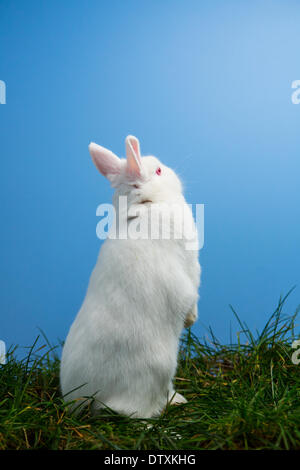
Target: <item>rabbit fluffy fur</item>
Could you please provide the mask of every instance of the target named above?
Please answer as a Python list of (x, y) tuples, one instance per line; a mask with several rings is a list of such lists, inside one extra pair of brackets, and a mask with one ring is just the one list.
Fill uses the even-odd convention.
[[(197, 249), (186, 250), (186, 238), (165, 240), (161, 239), (119, 239), (107, 238), (101, 248), (96, 265), (92, 273), (84, 302), (71, 327), (63, 348), (61, 363), (60, 380), (62, 394), (66, 401), (73, 401), (69, 408), (78, 410), (89, 403), (94, 413), (105, 406), (127, 416), (147, 418), (159, 415), (168, 403), (186, 403), (185, 397), (174, 391), (173, 380), (176, 371), (179, 340), (183, 328), (191, 326), (197, 319), (198, 290), (200, 283), (200, 268)], [(139, 142), (134, 136), (128, 136), (125, 141), (127, 158), (122, 160), (110, 151), (93, 143), (89, 147), (92, 158), (99, 171), (107, 177), (115, 191), (113, 199), (117, 220), (126, 225), (138, 218), (149, 217), (148, 213), (143, 214), (143, 210), (152, 206), (164, 217), (172, 212), (172, 204), (187, 209), (189, 221), (197, 239), (197, 235), (192, 213), (183, 196), (181, 182), (175, 173), (154, 157), (141, 157)], [(127, 214), (119, 214), (119, 196), (127, 196), (129, 209)], [(130, 210), (140, 209), (139, 217), (130, 217)]]

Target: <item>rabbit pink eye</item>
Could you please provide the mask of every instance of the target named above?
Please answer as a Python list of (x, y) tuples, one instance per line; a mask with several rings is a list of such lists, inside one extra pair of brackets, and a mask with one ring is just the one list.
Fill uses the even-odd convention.
[(156, 170), (156, 174), (159, 175), (161, 175), (161, 169), (159, 166)]

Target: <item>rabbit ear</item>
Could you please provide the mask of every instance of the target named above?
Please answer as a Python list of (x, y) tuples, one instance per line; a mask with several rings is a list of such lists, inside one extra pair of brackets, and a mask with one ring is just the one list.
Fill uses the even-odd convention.
[(101, 174), (109, 178), (109, 175), (119, 174), (121, 169), (121, 161), (114, 153), (107, 149), (92, 142), (89, 145), (89, 151), (96, 167), (97, 167)]
[(132, 175), (132, 176), (137, 177), (141, 176), (142, 164), (140, 152), (140, 147), (138, 139), (135, 137), (130, 135), (126, 137), (125, 143), (126, 147), (127, 165), (127, 172)]

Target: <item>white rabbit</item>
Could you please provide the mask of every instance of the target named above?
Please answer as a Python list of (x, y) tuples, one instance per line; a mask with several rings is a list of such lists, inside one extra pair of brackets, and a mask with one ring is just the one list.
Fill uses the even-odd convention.
[[(119, 413), (135, 417), (147, 418), (159, 415), (168, 403), (185, 403), (186, 399), (174, 390), (172, 382), (176, 371), (179, 340), (182, 329), (192, 325), (197, 319), (198, 290), (200, 283), (200, 266), (198, 260), (198, 249), (187, 249), (187, 236), (167, 239), (160, 238), (126, 237), (107, 238), (101, 248), (96, 265), (92, 273), (84, 302), (70, 330), (63, 348), (60, 375), (61, 390), (66, 401), (76, 400), (74, 407), (80, 408), (92, 400), (93, 413), (105, 405)], [(153, 207), (163, 218), (184, 208), (197, 244), (197, 234), (192, 213), (183, 196), (181, 182), (174, 172), (153, 156), (141, 157), (139, 142), (134, 136), (128, 136), (125, 141), (127, 159), (120, 159), (110, 151), (94, 143), (90, 144), (89, 148), (93, 161), (102, 175), (106, 176), (115, 189), (114, 202), (118, 223), (128, 228), (131, 223), (149, 220), (148, 209)], [(120, 196), (127, 196), (129, 211), (121, 214), (119, 207)], [(137, 216), (129, 214), (132, 210), (141, 209)], [(176, 232), (172, 223), (170, 232)]]

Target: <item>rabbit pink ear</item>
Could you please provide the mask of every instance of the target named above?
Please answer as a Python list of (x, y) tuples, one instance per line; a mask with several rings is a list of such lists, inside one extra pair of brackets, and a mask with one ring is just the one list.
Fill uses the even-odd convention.
[(137, 138), (130, 135), (126, 137), (125, 143), (126, 147), (127, 165), (127, 172), (132, 175), (132, 176), (137, 177), (141, 176), (142, 164), (140, 152), (140, 147), (139, 142)]
[(112, 175), (119, 174), (121, 169), (121, 161), (114, 153), (107, 149), (93, 142), (89, 144), (89, 151), (95, 165), (103, 176), (110, 177), (107, 175)]

